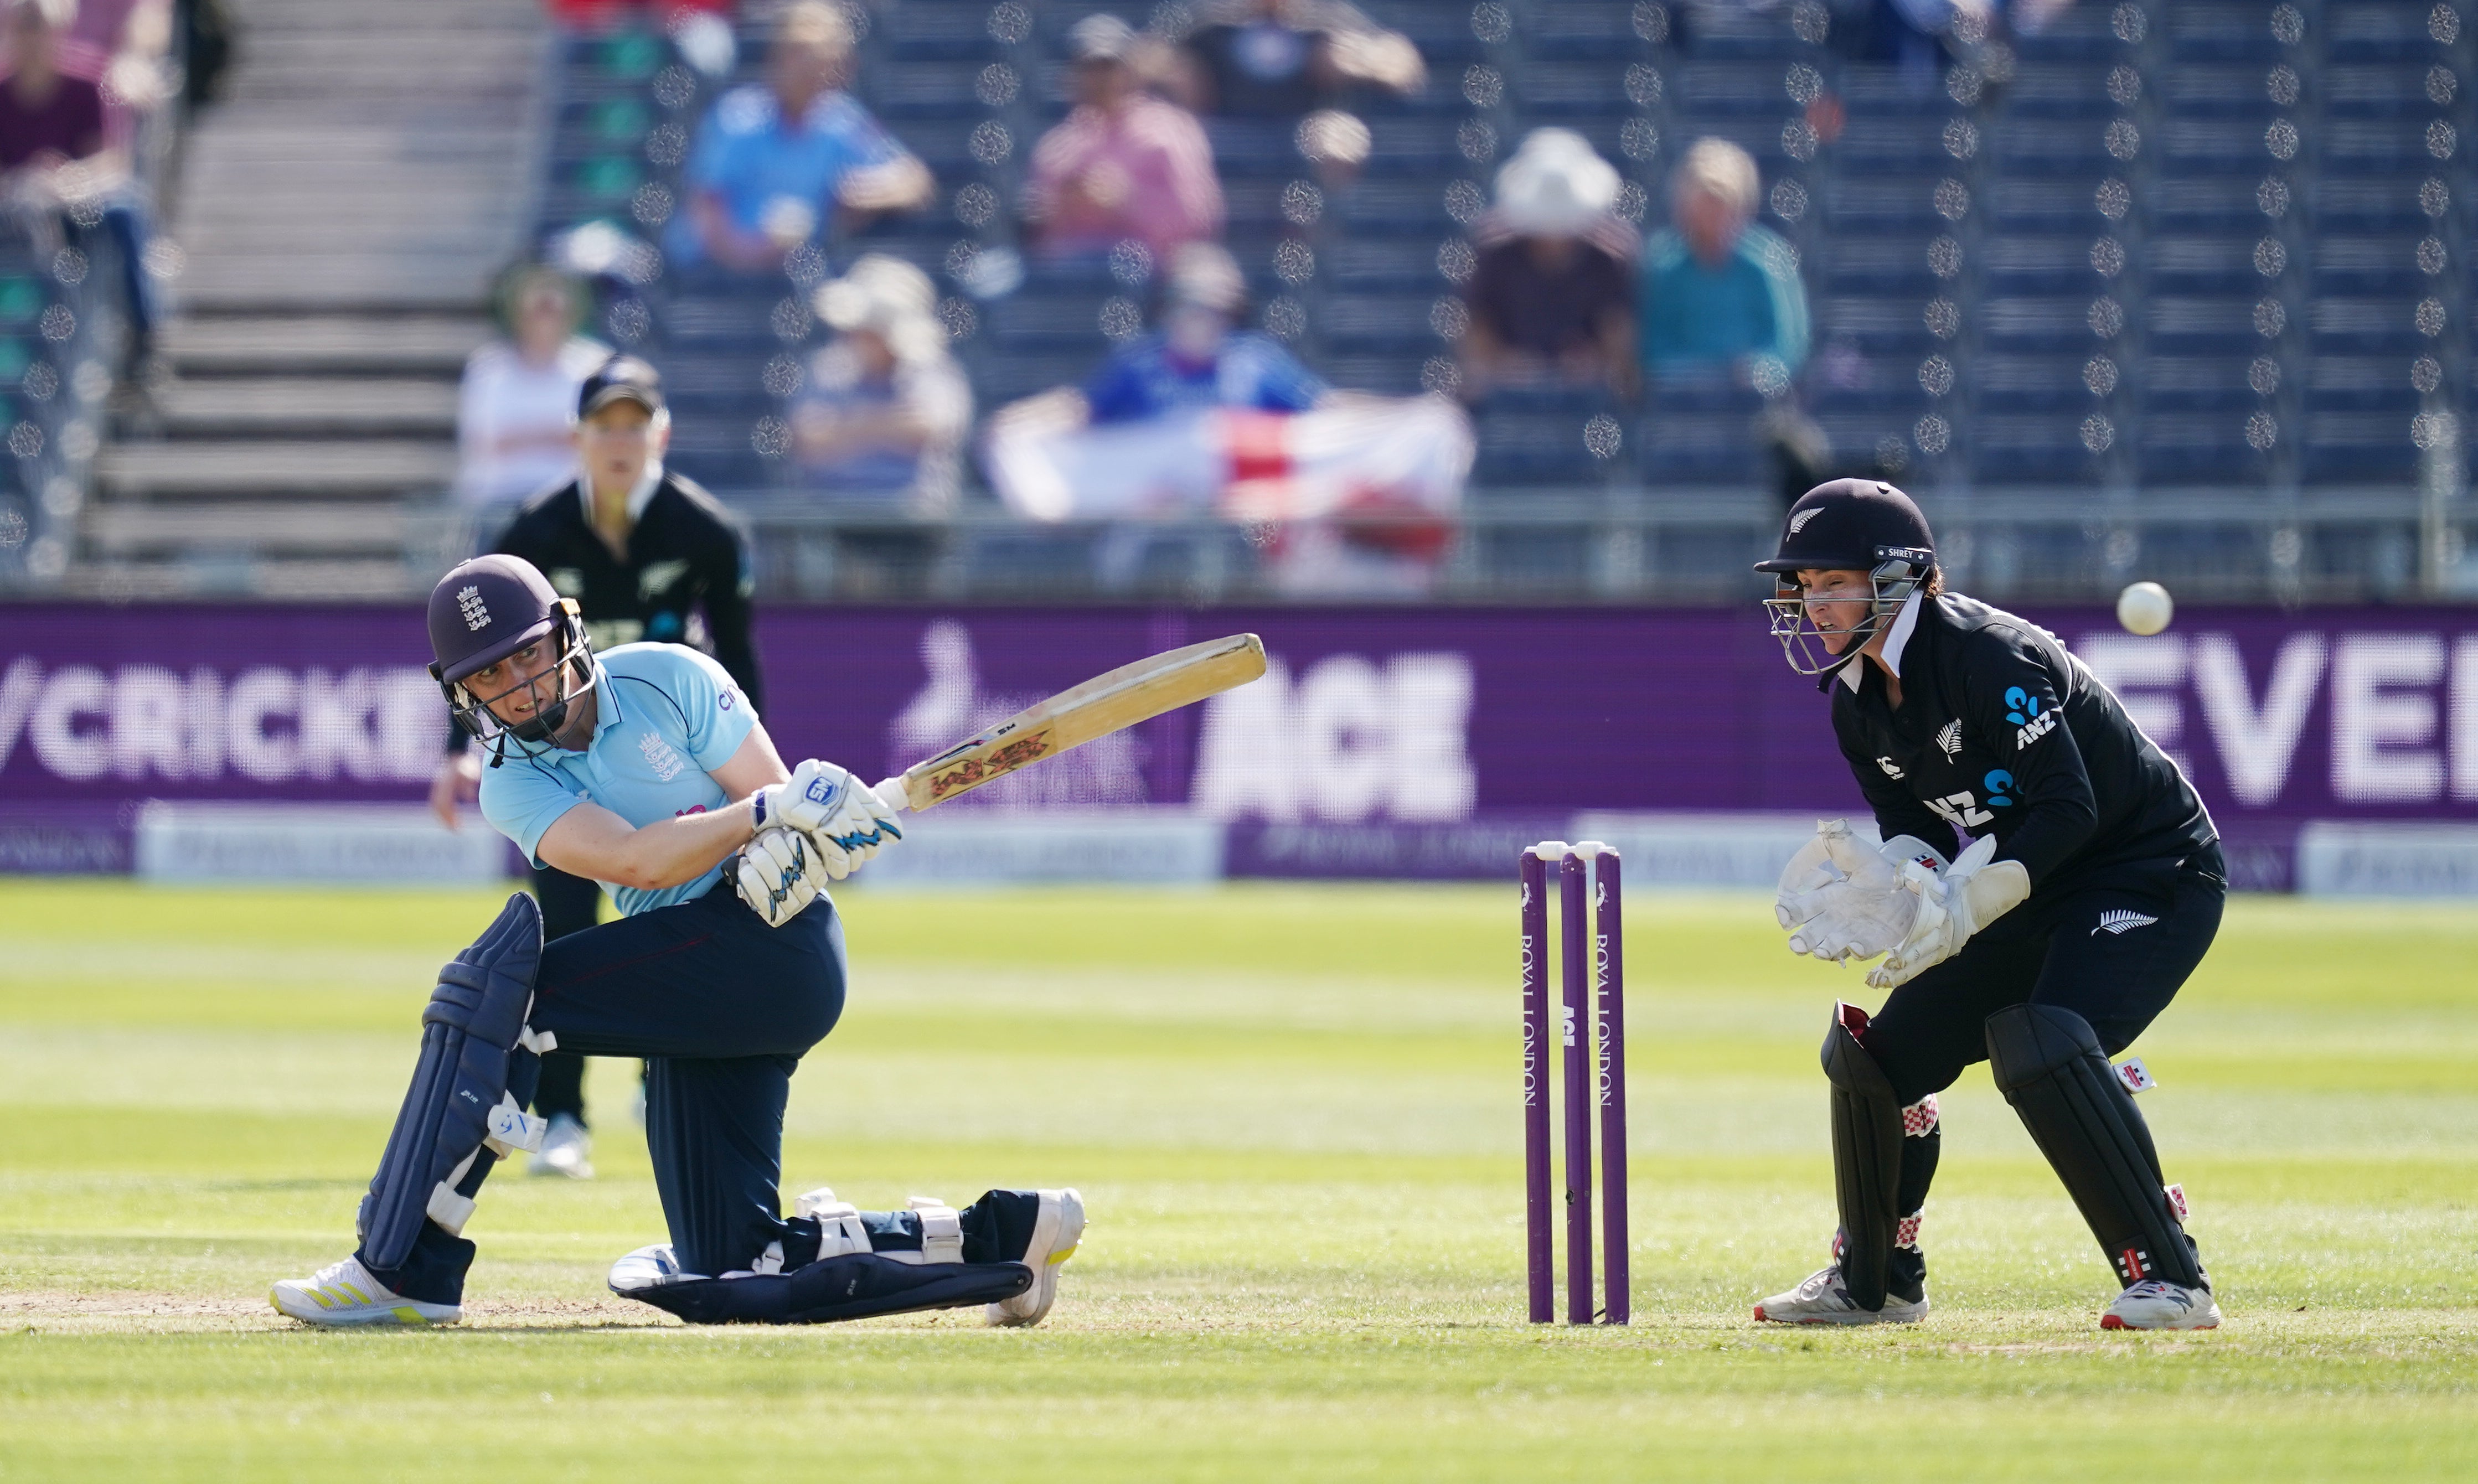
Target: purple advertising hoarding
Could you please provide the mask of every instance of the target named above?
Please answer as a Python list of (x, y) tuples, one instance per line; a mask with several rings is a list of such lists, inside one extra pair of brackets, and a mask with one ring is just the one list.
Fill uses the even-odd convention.
[[(956, 806), (989, 809), (1177, 805), (1233, 823), (1233, 867), (1321, 873), (1490, 874), (1502, 868), (1519, 836), (1555, 831), (1577, 810), (1851, 812), (1859, 802), (1812, 683), (1790, 674), (1754, 610), (1295, 608), (1167, 611), (1122, 608), (784, 608), (762, 616), (768, 722), (787, 755), (831, 757), (866, 773), (894, 771), (1039, 697), (1138, 656), (1240, 629), (1262, 634), (1274, 666), (1266, 680), (1027, 771)], [(0, 868), (115, 868), (110, 835), (144, 798), (342, 801), (420, 799), (444, 730), (417, 611), (392, 607), (59, 605), (0, 607)], [(2267, 852), (2245, 878), (2284, 886), (2286, 843), (2305, 819), (2478, 819), (2478, 609), (2188, 610), (2168, 635), (2136, 640), (2100, 610), (2036, 610), (2187, 767), (2235, 846)]]

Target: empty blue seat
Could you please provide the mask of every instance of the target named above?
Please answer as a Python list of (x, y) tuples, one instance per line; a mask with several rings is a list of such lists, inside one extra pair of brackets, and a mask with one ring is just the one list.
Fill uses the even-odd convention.
[(2301, 449), (2301, 473), (2315, 483), (2349, 485), (2403, 481), (2415, 477), (2421, 456), (2412, 437), (2412, 417), (2408, 413), (2310, 412)]

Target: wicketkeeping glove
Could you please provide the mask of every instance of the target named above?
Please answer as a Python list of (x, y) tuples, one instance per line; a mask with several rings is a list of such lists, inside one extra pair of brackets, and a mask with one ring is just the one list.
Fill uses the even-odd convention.
[(806, 835), (786, 826), (775, 826), (761, 830), (734, 863), (735, 888), (742, 900), (771, 926), (779, 927), (804, 910), (820, 893), (824, 862)]
[(1902, 868), (1913, 859), (1940, 869), (1945, 863), (1941, 854), (1915, 837), (1900, 836), (1875, 848), (1855, 834), (1844, 819), (1818, 821), (1817, 834), (1795, 854), (1782, 874), (1776, 903), (1777, 919), (1790, 934), (1790, 950), (1831, 962), (1872, 958), (1902, 943), (1917, 915), (1918, 897), (1902, 887)]
[(829, 880), (841, 880), (903, 834), (891, 810), (859, 778), (835, 765), (813, 759), (799, 764), (789, 782), (759, 790), (751, 801), (759, 831), (778, 825), (796, 829), (812, 842)]
[(2026, 868), (2016, 861), (1993, 861), (1998, 843), (1993, 834), (1979, 838), (1940, 874), (1920, 861), (1903, 867), (1903, 887), (1917, 899), (1916, 918), (1905, 938), (1867, 977), (1870, 987), (1890, 990), (1959, 952), (1969, 939), (2001, 915), (2025, 901), (2032, 891)]

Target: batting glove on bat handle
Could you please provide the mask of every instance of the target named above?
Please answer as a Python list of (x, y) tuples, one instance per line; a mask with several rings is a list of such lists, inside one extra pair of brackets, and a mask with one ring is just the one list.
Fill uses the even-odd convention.
[(880, 781), (872, 792), (888, 815), (899, 813), (908, 807), (908, 793), (901, 774)]

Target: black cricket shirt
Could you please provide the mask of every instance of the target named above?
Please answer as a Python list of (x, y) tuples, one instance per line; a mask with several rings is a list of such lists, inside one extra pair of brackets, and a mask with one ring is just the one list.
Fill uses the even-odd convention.
[(2055, 636), (2019, 617), (1960, 594), (1921, 595), (1905, 604), (1884, 648), (1903, 688), (1902, 706), (1893, 708), (1883, 671), (1863, 657), (1825, 676), (1836, 737), (1884, 837), (1911, 834), (1952, 854), (1955, 830), (1971, 839), (1994, 833), (1998, 858), (2020, 861), (2036, 889), (2071, 885), (2119, 865), (2183, 859), (2216, 842), (2216, 831), (2204, 805), (2175, 764), (2129, 717), (2116, 698)]

